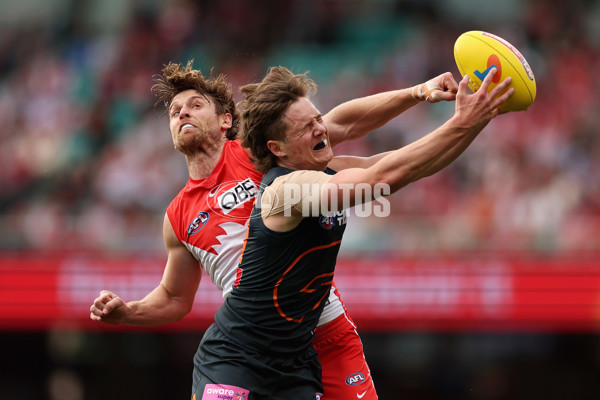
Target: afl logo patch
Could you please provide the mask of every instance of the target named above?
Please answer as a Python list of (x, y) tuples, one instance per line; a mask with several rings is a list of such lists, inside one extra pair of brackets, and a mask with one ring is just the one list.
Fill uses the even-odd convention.
[(195, 217), (189, 225), (187, 231), (188, 236), (190, 236), (196, 233), (202, 229), (205, 226), (209, 219), (209, 213), (204, 211), (202, 211), (198, 213), (197, 217)]
[(358, 385), (362, 384), (365, 380), (365, 379), (364, 375), (360, 372), (356, 372), (348, 376), (345, 381), (347, 385)]

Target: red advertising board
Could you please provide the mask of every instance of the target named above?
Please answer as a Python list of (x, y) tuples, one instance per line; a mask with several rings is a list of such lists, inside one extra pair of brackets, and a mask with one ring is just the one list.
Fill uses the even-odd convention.
[[(380, 259), (341, 259), (336, 269), (335, 282), (350, 313), (362, 330), (377, 331), (421, 330), (530, 330), (553, 331), (600, 331), (600, 257), (537, 258), (482, 255), (386, 258)], [(0, 258), (0, 330), (32, 330), (62, 328), (93, 329), (141, 329), (129, 327), (111, 327), (89, 321), (89, 306), (101, 289), (108, 289), (118, 294), (127, 301), (142, 298), (160, 282), (165, 260), (159, 256), (124, 256), (112, 257), (94, 254), (66, 254), (33, 256), (2, 254)], [(222, 302), (221, 294), (204, 275), (191, 313), (184, 320), (152, 329), (171, 330), (203, 330), (212, 322), (214, 313)]]

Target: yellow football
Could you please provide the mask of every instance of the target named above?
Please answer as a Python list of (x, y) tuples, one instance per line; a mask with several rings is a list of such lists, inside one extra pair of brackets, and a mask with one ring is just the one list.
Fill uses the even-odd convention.
[(514, 87), (515, 92), (500, 108), (506, 111), (519, 111), (526, 110), (533, 102), (536, 96), (536, 82), (532, 69), (524, 57), (515, 47), (505, 40), (495, 35), (482, 31), (468, 31), (459, 36), (454, 45), (454, 57), (461, 76), (469, 74), (470, 80), (469, 88), (474, 92), (478, 90), (483, 80), (493, 66), (498, 70), (489, 87), (488, 92), (509, 76), (513, 78), (510, 87)]

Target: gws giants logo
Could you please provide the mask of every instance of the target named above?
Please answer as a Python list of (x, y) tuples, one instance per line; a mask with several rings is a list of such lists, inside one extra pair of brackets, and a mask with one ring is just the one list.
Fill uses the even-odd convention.
[(202, 211), (198, 213), (197, 217), (195, 217), (189, 225), (187, 231), (188, 236), (190, 236), (196, 233), (202, 229), (206, 224), (208, 221), (210, 216), (208, 212)]
[(341, 210), (343, 211), (339, 211), (320, 216), (319, 221), (320, 225), (325, 229), (329, 230), (338, 225), (343, 225), (347, 223), (347, 218), (345, 210)]
[(366, 380), (365, 379), (364, 375), (360, 372), (356, 372), (348, 376), (345, 381), (347, 385), (353, 385), (351, 386), (363, 384), (362, 383)]
[[(258, 188), (250, 177), (244, 180), (239, 182), (234, 181), (226, 182), (220, 184), (211, 190), (208, 201), (209, 205), (213, 211), (226, 215), (255, 197), (258, 192)], [(245, 213), (240, 218), (245, 220), (249, 217)]]

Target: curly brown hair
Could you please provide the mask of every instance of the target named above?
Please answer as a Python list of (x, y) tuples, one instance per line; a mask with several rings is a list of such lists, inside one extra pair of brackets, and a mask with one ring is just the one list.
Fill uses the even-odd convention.
[(307, 76), (308, 72), (301, 74), (294, 74), (288, 68), (281, 67), (270, 67), (264, 79), (259, 83), (249, 84), (239, 88), (246, 98), (238, 104), (242, 114), (243, 128), (241, 135), (241, 143), (249, 152), (258, 171), (265, 172), (277, 165), (278, 157), (273, 154), (266, 145), (269, 140), (284, 140), (287, 125), (282, 117), (290, 105), (302, 97), (307, 97), (316, 93), (317, 87), (316, 83)]
[(193, 69), (193, 60), (189, 60), (184, 68), (181, 64), (171, 62), (162, 69), (162, 75), (154, 75), (154, 84), (151, 89), (157, 99), (155, 107), (161, 102), (168, 111), (174, 97), (181, 92), (191, 89), (210, 97), (214, 100), (216, 112), (219, 114), (224, 114), (228, 113), (232, 115), (232, 125), (226, 135), (229, 140), (234, 140), (237, 136), (240, 124), (239, 115), (233, 97), (233, 92), (231, 86), (226, 80), (226, 76), (223, 74), (214, 75), (212, 68), (208, 80), (204, 77), (201, 71), (197, 69)]

